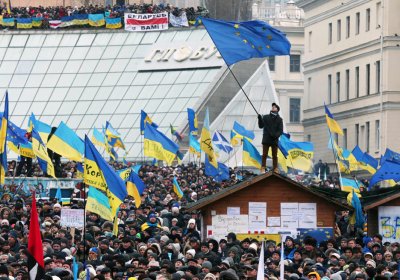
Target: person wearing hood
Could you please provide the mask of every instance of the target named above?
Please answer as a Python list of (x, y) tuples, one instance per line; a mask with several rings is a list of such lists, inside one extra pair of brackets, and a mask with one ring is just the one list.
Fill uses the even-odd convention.
[(159, 222), (155, 213), (150, 213), (146, 222), (141, 225), (141, 231), (146, 231), (149, 235), (149, 237), (153, 237), (156, 231), (157, 231), (162, 228)]
[(262, 159), (262, 165), (261, 170), (265, 172), (266, 165), (266, 161), (269, 149), (271, 148), (273, 164), (273, 172), (279, 172), (278, 165), (278, 159), (277, 155), (278, 151), (278, 144), (279, 138), (283, 132), (283, 123), (282, 119), (279, 115), (280, 107), (276, 103), (272, 103), (272, 107), (269, 115), (264, 115), (258, 114), (258, 126), (263, 129), (263, 133), (262, 144), (263, 148)]
[(189, 220), (187, 226), (183, 233), (184, 236), (189, 240), (194, 237), (195, 238), (199, 240), (201, 239), (200, 234), (197, 230), (196, 224), (196, 220), (192, 218), (190, 219)]

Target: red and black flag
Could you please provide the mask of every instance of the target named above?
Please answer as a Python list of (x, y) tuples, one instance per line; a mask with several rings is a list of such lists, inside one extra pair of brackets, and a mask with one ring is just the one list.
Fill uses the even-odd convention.
[(28, 246), (28, 262), (29, 276), (30, 280), (36, 280), (43, 279), (45, 275), (44, 266), (44, 262), (42, 242), (36, 205), (35, 192), (33, 192), (32, 197), (32, 203), (31, 210), (29, 231)]

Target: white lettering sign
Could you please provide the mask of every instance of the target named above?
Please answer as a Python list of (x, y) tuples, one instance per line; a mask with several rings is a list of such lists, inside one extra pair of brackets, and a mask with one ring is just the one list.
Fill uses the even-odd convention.
[(63, 226), (79, 228), (83, 228), (84, 226), (84, 209), (72, 209), (62, 208), (61, 210), (60, 225)]

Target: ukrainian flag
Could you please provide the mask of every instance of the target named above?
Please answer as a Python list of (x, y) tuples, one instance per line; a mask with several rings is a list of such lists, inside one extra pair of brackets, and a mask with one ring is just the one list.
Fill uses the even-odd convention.
[(13, 18), (5, 18), (3, 17), (2, 25), (4, 26), (11, 27), (15, 26), (15, 19)]
[(106, 144), (105, 143), (105, 135), (101, 132), (95, 128), (94, 127), (93, 132), (92, 138), (91, 141), (96, 145), (105, 148)]
[(113, 128), (111, 124), (107, 121), (106, 124), (105, 134), (107, 137), (108, 144), (112, 147), (119, 147), (125, 150), (125, 146), (121, 138), (121, 136), (117, 131), (117, 130)]
[(130, 173), (132, 172), (132, 168), (124, 168), (126, 169), (118, 170), (117, 172), (121, 178), (122, 179), (125, 181), (129, 178)]
[(348, 195), (347, 198), (348, 205), (353, 207), (355, 211), (354, 212), (352, 216), (350, 218), (349, 223), (355, 226), (355, 228), (364, 229), (365, 219), (362, 209), (362, 207), (360, 199), (361, 195), (355, 192), (354, 188)]
[(105, 22), (106, 20), (106, 28), (109, 29), (117, 29), (122, 27), (121, 19), (120, 17), (118, 18), (112, 18), (106, 17)]
[(246, 129), (246, 128), (237, 122), (235, 120), (231, 134), (231, 143), (233, 146), (237, 146), (241, 144), (241, 142), (240, 140), (244, 138), (247, 138), (248, 141), (252, 142), (253, 139), (254, 141), (255, 136), (254, 132)]
[(106, 194), (109, 199), (110, 206), (112, 210), (112, 215), (115, 216), (120, 205), (127, 195), (126, 187), (124, 182), (112, 168), (103, 158), (96, 149), (87, 136), (85, 136), (85, 147), (84, 170), (84, 183), (95, 187), (106, 192)]
[(103, 193), (95, 188), (91, 186), (89, 186), (88, 196), (86, 202), (86, 210), (97, 214), (104, 219), (109, 221), (113, 221), (113, 217), (108, 197)]
[(201, 151), (200, 147), (200, 144), (196, 138), (195, 138), (193, 134), (189, 134), (189, 151), (190, 153), (198, 156), (199, 158), (200, 156)]
[[(314, 145), (310, 142), (298, 142), (292, 141), (284, 135), (281, 135), (279, 142), (279, 146), (287, 153), (286, 160), (286, 166), (294, 169), (301, 170), (307, 172), (311, 171), (313, 167), (313, 163), (312, 161), (314, 154)], [(278, 157), (279, 159), (279, 152)]]
[(4, 111), (3, 115), (1, 119), (0, 138), (0, 185), (4, 185), (5, 181), (5, 177), (8, 169), (7, 162), (7, 141), (8, 119), (9, 106), (8, 97), (8, 93), (6, 90), (4, 106)]
[(205, 117), (201, 134), (200, 147), (205, 153), (209, 160), (211, 165), (215, 167), (214, 168), (218, 169), (218, 164), (217, 160), (213, 146), (212, 141), (209, 125), (209, 112), (207, 107), (205, 114)]
[(41, 17), (35, 17), (33, 18), (32, 19), (32, 27), (41, 27), (43, 20), (43, 18)]
[(32, 24), (32, 18), (17, 18), (17, 28), (20, 29), (31, 29), (33, 25)]
[(326, 105), (324, 105), (325, 109), (325, 114), (328, 127), (331, 132), (337, 133), (341, 135), (343, 135), (343, 132), (340, 126), (336, 121)]
[(343, 176), (340, 180), (341, 190), (346, 192), (350, 192), (350, 194), (353, 190), (358, 193), (360, 192), (359, 187), (360, 183), (353, 179), (343, 178)]
[(189, 127), (190, 134), (194, 135), (198, 135), (198, 121), (197, 116), (194, 110), (190, 108), (187, 108), (188, 115), (188, 119)]
[(243, 138), (243, 164), (247, 166), (253, 166), (259, 169), (261, 169), (261, 163), (262, 161), (261, 156), (257, 149), (247, 138)]
[(179, 150), (179, 146), (162, 133), (152, 126), (148, 125), (145, 129), (144, 136), (144, 155), (150, 157), (160, 160), (166, 161), (168, 165), (171, 165), (176, 156), (176, 154)]
[(158, 125), (152, 121), (152, 120), (148, 115), (147, 113), (142, 110), (141, 111), (141, 115), (140, 126), (141, 134), (143, 135), (144, 133), (146, 124), (149, 124), (155, 128), (158, 128)]
[(98, 27), (103, 26), (105, 25), (105, 21), (104, 14), (89, 14), (88, 17), (89, 25), (91, 26)]
[(88, 18), (88, 14), (74, 14), (73, 19), (74, 26), (75, 25), (87, 25), (89, 22)]
[(56, 130), (47, 143), (47, 147), (53, 151), (59, 154), (68, 159), (73, 161), (82, 162), (82, 158), (84, 153), (84, 143), (82, 139), (71, 129), (62, 121)]
[(173, 189), (176, 194), (177, 195), (180, 200), (183, 196), (184, 195), (182, 190), (181, 189), (177, 180), (175, 176), (173, 179)]
[(36, 130), (36, 128), (32, 128), (32, 143), (33, 151), (37, 158), (39, 165), (43, 172), (48, 174), (48, 175), (53, 177), (56, 178), (54, 170), (54, 166), (51, 159), (49, 157), (47, 151), (47, 149), (41, 138), (39, 134)]
[(132, 196), (134, 199), (136, 208), (139, 208), (141, 204), (141, 196), (143, 192), (146, 187), (144, 183), (136, 173), (132, 171), (129, 175), (126, 185), (128, 195)]
[(59, 27), (64, 27), (73, 26), (74, 24), (74, 20), (73, 22), (74, 17), (72, 16), (63, 16), (65, 17), (61, 17), (61, 25), (60, 23)]
[(31, 131), (33, 127), (38, 132), (40, 136), (42, 141), (46, 144), (48, 139), (48, 137), (51, 132), (51, 126), (47, 124), (36, 119), (34, 114), (32, 113), (29, 120), (29, 130), (27, 131)]

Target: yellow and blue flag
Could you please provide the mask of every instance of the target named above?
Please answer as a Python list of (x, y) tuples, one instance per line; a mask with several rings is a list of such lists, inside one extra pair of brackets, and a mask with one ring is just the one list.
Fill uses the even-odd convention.
[(197, 116), (194, 110), (190, 108), (187, 108), (188, 116), (189, 130), (190, 134), (195, 135), (195, 136), (198, 135), (198, 121)]
[(246, 128), (237, 122), (235, 120), (233, 127), (233, 128), (231, 131), (231, 143), (233, 146), (237, 146), (241, 144), (241, 140), (245, 138), (250, 142), (252, 142), (253, 139), (254, 141), (255, 136), (254, 132), (246, 129)]
[(59, 27), (64, 27), (73, 26), (74, 24), (74, 17), (72, 16), (63, 16), (65, 17), (61, 17), (61, 25), (60, 23)]
[(105, 136), (102, 132), (95, 128), (93, 129), (92, 140), (91, 138), (92, 143), (98, 146), (105, 148), (106, 145), (105, 140)]
[(113, 217), (108, 197), (103, 193), (95, 188), (96, 187), (89, 186), (88, 197), (87, 196), (86, 206), (86, 210), (97, 214), (101, 217), (106, 220), (111, 221), (113, 220)]
[[(8, 121), (8, 128), (7, 135), (8, 147), (14, 152), (23, 156), (31, 158), (35, 158), (35, 156), (32, 149), (32, 143), (28, 141), (29, 140), (25, 137), (26, 131), (26, 130), (20, 128), (10, 121)], [(2, 119), (2, 115), (1, 113), (1, 117)]]
[(15, 26), (15, 18), (5, 18), (3, 17), (2, 25), (4, 26), (11, 27)]
[(179, 199), (181, 199), (183, 196), (184, 195), (182, 190), (181, 189), (177, 180), (175, 176), (173, 179), (173, 191), (175, 192)]
[(289, 55), (290, 51), (291, 45), (284, 33), (274, 28), (265, 22), (257, 20), (241, 22), (230, 22), (202, 17), (200, 18), (208, 33), (227, 65), (229, 66), (239, 61), (256, 58), (280, 55)]
[(124, 182), (112, 168), (104, 159), (99, 153), (91, 142), (87, 136), (85, 136), (85, 147), (84, 170), (84, 183), (95, 187), (106, 192), (112, 211), (113, 216), (115, 216), (120, 205), (127, 195), (126, 187)]
[(214, 168), (218, 169), (218, 164), (213, 145), (210, 131), (209, 122), (209, 111), (207, 107), (205, 114), (205, 117), (203, 125), (201, 134), (200, 147), (202, 151), (204, 151), (210, 163)]
[(88, 22), (90, 26), (98, 27), (106, 25), (105, 24), (105, 19), (104, 14), (89, 14), (88, 17)]
[(124, 168), (126, 169), (118, 170), (117, 172), (119, 176), (120, 176), (122, 180), (126, 181), (129, 177), (131, 172), (132, 172), (132, 168)]
[(176, 156), (176, 154), (179, 150), (179, 146), (175, 142), (171, 140), (166, 136), (151, 125), (147, 125), (145, 128), (144, 137), (144, 155), (148, 157), (152, 157), (156, 159), (166, 161), (168, 165), (171, 165)]
[(155, 128), (158, 128), (158, 125), (152, 121), (152, 120), (148, 115), (147, 113), (142, 110), (141, 111), (140, 128), (141, 134), (143, 135), (145, 130), (146, 124), (149, 124)]
[(32, 113), (29, 119), (29, 122), (28, 127), (29, 127), (28, 131), (31, 131), (33, 127), (38, 132), (42, 140), (46, 145), (48, 137), (51, 132), (51, 126), (41, 121), (36, 119), (35, 115)]
[(350, 194), (353, 190), (358, 193), (360, 192), (359, 188), (361, 183), (357, 181), (354, 179), (345, 178), (341, 177), (340, 180), (341, 191), (350, 192)]
[(253, 166), (260, 169), (261, 167), (262, 159), (260, 154), (257, 149), (251, 142), (246, 139), (248, 138), (243, 138), (243, 164), (247, 166)]
[(327, 124), (330, 131), (338, 134), (343, 135), (343, 132), (340, 126), (334, 118), (334, 117), (331, 113), (326, 105), (324, 105), (325, 109), (325, 113), (326, 119)]
[(120, 17), (116, 18), (112, 18), (106, 17), (105, 20), (106, 24), (106, 28), (109, 29), (118, 29), (122, 27), (121, 17), (120, 19)]
[(55, 197), (57, 200), (57, 202), (62, 203), (62, 195), (60, 186), (58, 186), (57, 189), (55, 196)]
[(118, 147), (123, 149), (124, 150), (125, 150), (125, 146), (123, 142), (120, 134), (117, 130), (112, 127), (111, 123), (110, 123), (107, 121), (106, 123), (105, 134), (107, 137), (108, 144), (112, 147)]
[(84, 143), (82, 139), (70, 128), (62, 121), (54, 133), (50, 138), (47, 144), (48, 148), (57, 153), (70, 160), (81, 162), (83, 157), (84, 151)]
[(73, 17), (73, 21), (74, 25), (87, 25), (89, 23), (88, 18), (88, 14), (74, 14)]
[(200, 147), (200, 144), (196, 138), (195, 138), (193, 134), (189, 134), (189, 151), (190, 153), (198, 156), (199, 158), (200, 156), (201, 151)]
[(136, 208), (139, 208), (141, 204), (141, 196), (146, 186), (139, 176), (135, 173), (136, 172), (131, 171), (126, 183), (126, 187), (128, 195), (132, 196), (134, 199)]
[(41, 27), (43, 20), (43, 18), (41, 17), (33, 17), (32, 20), (32, 27)]
[(354, 209), (354, 213), (350, 219), (349, 222), (350, 224), (354, 224), (356, 229), (357, 228), (362, 229), (364, 228), (365, 220), (360, 199), (361, 195), (356, 193), (354, 189), (353, 189), (351, 193), (348, 194), (347, 199), (348, 205), (353, 207)]
[(361, 169), (365, 170), (372, 174), (374, 174), (376, 171), (377, 166), (378, 168), (378, 161), (370, 156), (366, 153), (361, 150), (357, 144), (352, 151), (352, 153), (356, 159), (358, 163), (358, 167)]
[(32, 24), (32, 18), (17, 18), (17, 28), (20, 29), (31, 29), (33, 25)]
[(8, 122), (9, 106), (8, 97), (8, 93), (6, 90), (4, 106), (4, 111), (1, 119), (0, 138), (0, 185), (4, 185), (5, 181), (5, 177), (8, 169), (7, 162), (7, 138)]
[[(285, 164), (281, 164), (284, 169), (288, 167), (292, 167), (294, 169), (301, 170), (307, 172), (311, 171), (313, 166), (312, 160), (314, 155), (314, 145), (310, 142), (298, 142), (292, 141), (284, 134), (282, 134), (279, 140), (279, 147), (282, 154), (286, 156)], [(278, 157), (279, 159), (279, 152)]]
[(37, 158), (40, 167), (43, 172), (48, 174), (48, 175), (53, 177), (56, 178), (54, 168), (52, 161), (48, 155), (46, 146), (42, 140), (41, 137), (34, 126), (32, 130), (32, 145), (33, 151)]
[(386, 160), (371, 178), (369, 184), (369, 188), (373, 187), (376, 184), (382, 181), (387, 180), (393, 180), (396, 182), (400, 181), (400, 163), (394, 161)]

